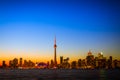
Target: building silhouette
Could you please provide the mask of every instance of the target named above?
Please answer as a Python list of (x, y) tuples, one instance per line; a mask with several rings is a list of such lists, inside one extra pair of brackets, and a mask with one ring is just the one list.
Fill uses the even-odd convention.
[(51, 59), (50, 68), (53, 68), (54, 64), (54, 61), (52, 60)]
[[(102, 52), (100, 53), (98, 53), (98, 57), (95, 57), (95, 61), (94, 59), (95, 64), (95, 68), (100, 68), (98, 69), (102, 68), (106, 68), (107, 62), (106, 57), (104, 57)], [(108, 60), (108, 62), (109, 62), (109, 61)]]
[(13, 61), (11, 59), (9, 62), (9, 67), (12, 68), (13, 66)]
[(64, 63), (63, 62), (63, 56), (60, 56), (60, 64)]
[(78, 68), (81, 68), (82, 64), (82, 60), (80, 59), (78, 59)]
[(28, 64), (27, 60), (24, 60), (24, 67), (27, 67), (28, 65)]
[(2, 67), (5, 68), (7, 67), (5, 66), (7, 66), (5, 61), (2, 62)]
[(109, 58), (107, 62), (108, 68), (108, 69), (112, 69), (112, 56), (109, 56)]
[(22, 58), (20, 58), (19, 65), (19, 67), (22, 67)]
[(94, 65), (94, 54), (93, 56), (91, 50), (90, 52), (89, 50), (88, 55), (86, 58), (87, 62), (87, 66), (89, 66), (93, 67)]
[(19, 59), (15, 58), (13, 60), (13, 67), (16, 68), (18, 67), (18, 60)]
[(77, 62), (76, 61), (72, 61), (71, 66), (72, 69), (76, 69), (77, 67)]

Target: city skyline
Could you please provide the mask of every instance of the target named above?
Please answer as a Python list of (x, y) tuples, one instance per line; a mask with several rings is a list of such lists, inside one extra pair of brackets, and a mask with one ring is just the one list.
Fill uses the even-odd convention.
[[(68, 57), (62, 56), (62, 55), (57, 57), (57, 55), (56, 50), (57, 52), (56, 48), (58, 46), (56, 44), (56, 37), (55, 36), (55, 41), (54, 46), (55, 46), (55, 45), (57, 46), (56, 47), (55, 47), (54, 48), (54, 54), (53, 52), (54, 55), (52, 56), (54, 57), (48, 60), (44, 59), (46, 60), (38, 60), (40, 59), (36, 60), (35, 60), (31, 58), (23, 59), (23, 57), (14, 57), (13, 60), (16, 59), (20, 59), (21, 61), (21, 59), (25, 61), (29, 61), (33, 61), (33, 63), (46, 63), (46, 65), (49, 61), (49, 64), (52, 59), (54, 67), (56, 67), (56, 65), (61, 64), (61, 59), (64, 61), (67, 60), (71, 63), (72, 62), (79, 60), (79, 59), (87, 61), (87, 56), (92, 56), (95, 61), (97, 59), (95, 58), (109, 60), (111, 56), (113, 60), (118, 60), (119, 62), (119, 59), (115, 58), (113, 58), (115, 57), (110, 55), (107, 57), (108, 56), (104, 56), (103, 52), (100, 52), (95, 55), (91, 52), (91, 50), (88, 51), (86, 55), (84, 55), (84, 58), (78, 57), (80, 58), (76, 58), (71, 60), (71, 57), (67, 56)], [(0, 61), (0, 67), (3, 63), (4, 61), (7, 66), (9, 66), (10, 62), (11, 60), (12, 62), (12, 58), (7, 59), (9, 60), (5, 59)], [(19, 65), (21, 62), (18, 62)], [(63, 58), (61, 58), (61, 57), (62, 57)], [(36, 59), (36, 58), (35, 57), (35, 59)], [(32, 59), (33, 60), (31, 60), (31, 59)], [(22, 63), (23, 63), (23, 62), (22, 61)], [(86, 61), (86, 63), (87, 63), (87, 62)]]
[(9, 60), (13, 58), (18, 58), (23, 57), (21, 58), (29, 59), (35, 61), (48, 61), (52, 59), (54, 59), (54, 47), (53, 49), (55, 35), (56, 35), (57, 41), (57, 57), (62, 56), (66, 57), (70, 57), (71, 60), (75, 60), (80, 58), (84, 59), (88, 51), (91, 50), (94, 56), (95, 55), (96, 56), (99, 52), (103, 52), (103, 55), (106, 57), (112, 56), (116, 59), (120, 59), (120, 27), (120, 12), (120, 8), (119, 1), (115, 0), (109, 0), (111, 1), (103, 0), (96, 0), (98, 1), (92, 0), (69, 0), (71, 1), (65, 0), (33, 0), (35, 1), (31, 0), (30, 1), (26, 0), (16, 0), (18, 1), (12, 0), (1, 0), (0, 3), (0, 57), (0, 61), (5, 60)]
[(120, 68), (120, 60), (114, 59), (113, 60), (113, 56), (109, 56), (109, 58), (105, 57), (102, 52), (97, 54), (99, 55), (97, 56), (93, 55), (91, 51), (88, 52), (85, 59), (83, 59), (79, 58), (78, 60), (70, 61), (70, 58), (68, 57), (65, 58), (64, 56), (60, 56), (59, 59), (59, 63), (58, 63), (56, 55), (56, 40), (55, 38), (54, 51), (54, 61), (52, 58), (51, 60), (46, 62), (44, 61), (45, 62), (37, 61), (39, 62), (34, 62), (30, 60), (28, 60), (21, 58), (17, 59), (19, 58), (15, 58), (10, 60), (9, 61), (7, 64), (5, 60), (3, 60), (0, 66), (0, 68), (7, 69), (7, 68), (10, 69), (53, 69), (53, 68), (57, 69), (55, 68), (60, 69), (60, 68), (67, 69), (115, 69)]

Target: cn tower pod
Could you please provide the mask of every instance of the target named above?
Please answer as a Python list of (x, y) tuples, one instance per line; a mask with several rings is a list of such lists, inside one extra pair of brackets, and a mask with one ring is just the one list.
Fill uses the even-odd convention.
[(57, 48), (57, 46), (58, 45), (54, 44), (54, 48)]
[(56, 42), (56, 38), (55, 36), (54, 44), (54, 48), (57, 48)]

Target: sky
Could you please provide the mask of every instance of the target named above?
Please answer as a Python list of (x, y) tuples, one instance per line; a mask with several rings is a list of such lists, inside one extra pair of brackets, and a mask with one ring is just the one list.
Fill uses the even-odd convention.
[(25, 59), (30, 59), (36, 61), (49, 61), (54, 58), (54, 39), (56, 35), (57, 47), (57, 60), (59, 60), (59, 57), (62, 56), (65, 58), (69, 56), (70, 60), (76, 60), (80, 58), (82, 59), (86, 58), (86, 55), (90, 49), (94, 56), (98, 56), (99, 51), (104, 53), (102, 54), (106, 57), (113, 56), (113, 58), (118, 59), (119, 59), (120, 55), (120, 22), (120, 1), (118, 0), (0, 0), (0, 61), (5, 60), (9, 60), (15, 58), (19, 58), (21, 57)]

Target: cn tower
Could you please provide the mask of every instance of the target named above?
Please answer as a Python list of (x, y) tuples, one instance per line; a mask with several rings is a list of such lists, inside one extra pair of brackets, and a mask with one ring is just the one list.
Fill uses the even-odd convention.
[(56, 42), (56, 38), (55, 36), (54, 45), (54, 64), (55, 68), (57, 64), (56, 57), (56, 49), (57, 47)]

